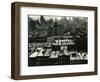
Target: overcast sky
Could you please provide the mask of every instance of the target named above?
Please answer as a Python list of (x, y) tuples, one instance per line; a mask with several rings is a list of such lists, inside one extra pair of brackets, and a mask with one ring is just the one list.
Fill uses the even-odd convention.
[[(62, 17), (66, 17), (67, 21), (68, 19), (72, 20), (74, 18), (71, 16), (50, 16), (46, 15), (44, 16), (45, 20), (53, 19), (54, 20), (61, 20)], [(34, 20), (40, 19), (40, 15), (27, 15)], [(78, 17), (83, 19), (86, 18), (87, 21), (87, 17), (80, 17)]]

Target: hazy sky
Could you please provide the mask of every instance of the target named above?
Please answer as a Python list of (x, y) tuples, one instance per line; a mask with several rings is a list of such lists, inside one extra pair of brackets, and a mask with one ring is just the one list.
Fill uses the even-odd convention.
[[(73, 20), (73, 17), (71, 16), (47, 16), (49, 15), (45, 16), (47, 15), (44, 16), (45, 20), (48, 20), (52, 18), (54, 20), (61, 20), (62, 17), (66, 17), (67, 21), (68, 19)], [(40, 15), (27, 15), (34, 20), (40, 19)], [(86, 17), (78, 17), (84, 19), (84, 18), (88, 18)]]
[[(70, 19), (74, 17), (69, 16), (71, 17), (67, 16), (68, 17), (64, 16), (45, 16), (47, 15), (44, 16), (45, 20), (48, 20), (52, 18), (54, 20), (61, 20), (62, 17), (66, 17), (67, 19), (71, 18)], [(30, 15), (28, 16), (34, 20), (40, 19), (40, 15), (35, 16), (37, 15)]]
[[(60, 16), (44, 16), (45, 20), (48, 20), (52, 18), (54, 21), (55, 19), (59, 20), (63, 17)], [(40, 19), (40, 14), (39, 16), (37, 15), (38, 16), (30, 15), (28, 16), (34, 20)]]

